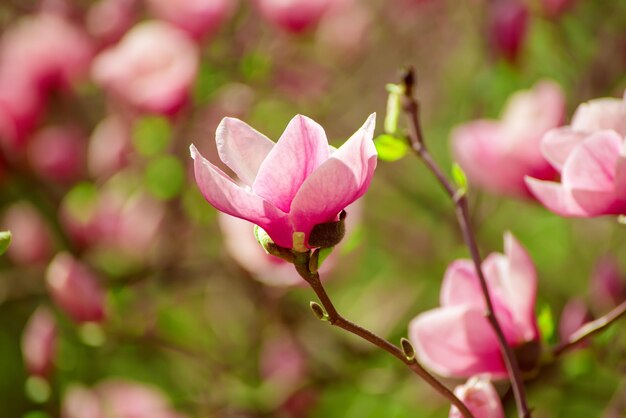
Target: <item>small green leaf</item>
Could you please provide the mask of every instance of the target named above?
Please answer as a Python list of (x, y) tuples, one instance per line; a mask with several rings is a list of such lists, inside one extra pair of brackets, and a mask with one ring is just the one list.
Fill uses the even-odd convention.
[(374, 141), (378, 154), (379, 159), (391, 162), (396, 161), (404, 157), (408, 150), (408, 146), (404, 140), (387, 134), (384, 134), (377, 137)]
[(145, 175), (145, 182), (148, 189), (154, 196), (160, 199), (167, 200), (176, 197), (182, 190), (185, 180), (185, 172), (182, 164), (175, 156), (167, 155), (155, 159), (150, 162), (146, 168)]
[(327, 314), (322, 307), (322, 306), (315, 302), (311, 301), (310, 303), (310, 307), (314, 314), (319, 320), (326, 321), (328, 320), (328, 316)]
[(4, 254), (7, 250), (10, 245), (12, 237), (11, 232), (9, 231), (0, 231), (0, 255)]
[(317, 249), (319, 253), (318, 262), (318, 268), (322, 266), (323, 263), (333, 251), (334, 247), (326, 247), (322, 248)]
[(392, 135), (398, 131), (398, 123), (401, 110), (401, 103), (403, 88), (400, 86), (391, 84), (386, 87), (389, 92), (387, 103), (386, 114), (384, 122), (384, 129), (385, 133)]
[(457, 163), (453, 163), (452, 168), (452, 177), (458, 189), (462, 191), (466, 193), (468, 184), (466, 175), (462, 168)]
[(257, 241), (265, 251), (265, 252), (269, 254), (268, 247), (272, 241), (270, 237), (265, 230), (264, 230), (257, 225), (255, 225), (254, 228), (254, 235)]
[(538, 326), (543, 339), (548, 342), (554, 342), (555, 334), (555, 324), (553, 315), (550, 306), (546, 304), (542, 306), (537, 318)]
[(165, 117), (157, 116), (150, 116), (138, 120), (135, 124), (133, 130), (133, 143), (138, 152), (145, 156), (154, 156), (164, 151), (167, 147), (171, 139), (172, 133), (170, 123)]

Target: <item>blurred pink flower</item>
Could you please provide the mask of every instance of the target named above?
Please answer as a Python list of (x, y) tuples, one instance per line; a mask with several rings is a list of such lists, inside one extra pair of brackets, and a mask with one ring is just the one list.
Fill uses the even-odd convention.
[(19, 202), (11, 205), (5, 212), (3, 222), (3, 228), (12, 231), (12, 241), (7, 251), (8, 257), (15, 263), (24, 265), (39, 264), (43, 264), (48, 261), (52, 253), (53, 242), (50, 230), (47, 224), (41, 216), (37, 209), (33, 207), (30, 203), (23, 202)]
[(150, 21), (135, 25), (117, 45), (106, 50), (95, 58), (91, 72), (94, 80), (115, 96), (140, 111), (159, 114), (172, 115), (181, 109), (186, 103), (197, 72), (199, 52), (192, 40), (183, 32), (164, 22)]
[(265, 19), (272, 24), (288, 32), (299, 33), (311, 28), (317, 24), (333, 2), (333, 0), (255, 0), (258, 7)]
[(29, 135), (32, 131), (41, 117), (44, 105), (44, 99), (40, 91), (27, 80), (20, 79), (16, 80), (0, 74), (0, 145), (6, 149), (9, 154), (21, 149), (26, 143)]
[(53, 366), (56, 353), (57, 339), (57, 326), (53, 315), (46, 307), (39, 307), (30, 318), (25, 327), (22, 337), (22, 351), (25, 364), (29, 374), (44, 377), (48, 376)]
[(551, 18), (556, 18), (563, 14), (574, 6), (576, 0), (541, 0), (541, 6), (545, 15)]
[(599, 311), (603, 311), (615, 307), (626, 299), (626, 283), (615, 258), (610, 256), (604, 256), (598, 260), (591, 277), (590, 286), (590, 293), (592, 305)]
[(236, 0), (180, 0), (176, 1), (166, 0), (146, 0), (150, 10), (155, 17), (162, 19), (184, 31), (194, 38), (199, 39), (203, 38), (212, 34), (230, 17), (236, 6)]
[(146, 385), (118, 379), (112, 379), (100, 383), (92, 390), (79, 386), (70, 387), (65, 396), (62, 407), (62, 418), (184, 418), (185, 416), (178, 413), (170, 407), (166, 397), (158, 390)]
[(316, 33), (317, 40), (323, 45), (325, 53), (332, 52), (339, 58), (345, 59), (354, 57), (367, 49), (372, 21), (372, 14), (362, 2), (353, 0), (336, 0), (328, 11), (321, 20)]
[(88, 31), (93, 37), (99, 40), (102, 44), (107, 45), (117, 42), (132, 25), (136, 16), (135, 6), (137, 2), (136, 0), (101, 0), (91, 5), (87, 13), (85, 24)]
[[(559, 337), (561, 342), (567, 341), (572, 334), (577, 331), (586, 323), (592, 320), (590, 313), (584, 301), (580, 299), (570, 299), (564, 307), (559, 320)], [(584, 341), (577, 346), (582, 347), (586, 346)]]
[(516, 62), (527, 35), (530, 15), (526, 6), (521, 0), (496, 0), (489, 3), (490, 10), (489, 11), (488, 33), (490, 45), (494, 54), (511, 62)]
[(68, 126), (55, 126), (45, 128), (35, 133), (28, 145), (28, 155), (31, 166), (37, 175), (43, 179), (63, 183), (69, 183), (80, 179), (84, 173), (85, 163), (86, 139), (78, 127)]
[(216, 140), (220, 157), (237, 175), (245, 187), (239, 186), (221, 170), (200, 155), (195, 146), (191, 146), (196, 182), (207, 201), (222, 212), (250, 221), (263, 228), (277, 245), (291, 249), (293, 232), (304, 232), (307, 244), (312, 228), (318, 224), (336, 221), (341, 211), (364, 194), (368, 188), (377, 162), (377, 154), (372, 140), (376, 115), (371, 115), (360, 129), (338, 149), (331, 151), (323, 128), (311, 119), (298, 115), (291, 120), (282, 136), (276, 144), (240, 120), (225, 118), (217, 129)]
[(46, 281), (49, 292), (56, 305), (72, 318), (76, 323), (87, 322), (102, 322), (105, 318), (105, 301), (106, 295), (94, 273), (78, 260), (68, 253), (59, 253), (52, 261), (48, 267), (46, 274)]
[(131, 127), (121, 117), (114, 115), (110, 115), (101, 121), (96, 127), (92, 133), (90, 138), (88, 152), (88, 165), (89, 173), (93, 176), (101, 179), (105, 179), (111, 176), (123, 168), (128, 164), (129, 156), (132, 150), (131, 137)]
[[(409, 336), (423, 365), (443, 376), (456, 377), (469, 377), (476, 374), (488, 373), (495, 378), (505, 378), (507, 373), (495, 334), (484, 314), (485, 310), (484, 299), (473, 263), (469, 260), (457, 260), (448, 267), (443, 282), (440, 297), (441, 307), (422, 313), (412, 320), (409, 326)], [(508, 343), (514, 348), (538, 339), (539, 335), (534, 311), (537, 291), (537, 280), (535, 268), (528, 254), (511, 233), (506, 233), (504, 239), (505, 254), (492, 253), (483, 261), (482, 268), (488, 284), (496, 315)]]
[(455, 158), (466, 173), (471, 184), (493, 192), (524, 197), (530, 195), (523, 179), (527, 175), (543, 179), (552, 179), (557, 174), (541, 153), (540, 143), (542, 137), (547, 131), (560, 125), (563, 121), (565, 109), (565, 99), (562, 90), (556, 83), (549, 81), (540, 81), (531, 90), (518, 92), (511, 96), (506, 104), (500, 120), (478, 120), (466, 123), (455, 128), (451, 136), (452, 147)]
[[(463, 385), (455, 387), (454, 394), (464, 403), (476, 418), (505, 418), (505, 416), (501, 401), (494, 387), (488, 378), (484, 376), (473, 376)], [(456, 407), (452, 406), (450, 411), (449, 418), (462, 418), (463, 416)]]
[(529, 176), (526, 180), (528, 186), (537, 199), (550, 210), (562, 216), (583, 217), (626, 214), (626, 161), (624, 157), (624, 138), (626, 134), (626, 99), (595, 99), (579, 106), (572, 118), (571, 125), (548, 132), (544, 137), (541, 145), (544, 156), (561, 175), (561, 183), (539, 180)]
[(302, 382), (306, 375), (306, 358), (302, 349), (293, 338), (287, 335), (280, 335), (265, 342), (261, 350), (259, 365), (262, 378), (286, 389), (293, 389)]

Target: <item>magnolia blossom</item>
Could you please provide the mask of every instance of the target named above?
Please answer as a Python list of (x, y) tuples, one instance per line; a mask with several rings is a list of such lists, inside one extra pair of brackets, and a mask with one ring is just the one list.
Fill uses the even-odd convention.
[(292, 390), (303, 380), (307, 373), (306, 357), (302, 349), (294, 339), (288, 335), (280, 335), (265, 342), (261, 349), (259, 363), (260, 373), (264, 380), (271, 382), (274, 386), (280, 386)]
[[(475, 418), (505, 418), (504, 410), (498, 394), (487, 376), (473, 376), (463, 385), (457, 386), (454, 391), (455, 395), (466, 405)], [(450, 411), (449, 418), (462, 418), (463, 416), (459, 410), (453, 405)]]
[(47, 286), (51, 296), (55, 303), (76, 322), (99, 322), (105, 319), (105, 293), (93, 272), (68, 253), (60, 253), (51, 262), (46, 273)]
[(29, 135), (32, 131), (41, 117), (44, 105), (44, 99), (40, 91), (27, 80), (20, 79), (16, 80), (0, 75), (0, 144), (10, 152), (21, 149), (26, 143)]
[(132, 26), (135, 15), (135, 6), (136, 0), (100, 0), (92, 5), (88, 11), (85, 24), (88, 31), (92, 36), (98, 39), (104, 44), (110, 44), (118, 41), (128, 29)]
[(590, 294), (593, 305), (598, 311), (605, 311), (618, 305), (626, 299), (626, 281), (621, 273), (616, 259), (610, 256), (605, 256), (598, 260), (593, 271), (590, 282)]
[[(485, 302), (473, 263), (469, 260), (457, 260), (450, 265), (445, 273), (440, 296), (441, 307), (420, 314), (409, 324), (409, 335), (422, 364), (443, 376), (458, 377), (469, 377), (476, 374), (488, 373), (495, 378), (505, 378), (507, 374), (495, 333), (485, 316)], [(528, 254), (511, 234), (507, 233), (504, 238), (505, 254), (493, 253), (485, 259), (482, 266), (493, 303), (495, 313), (508, 343), (514, 348), (529, 342), (538, 340), (539, 334), (534, 310), (536, 301), (537, 281), (535, 268)]]
[(236, 3), (234, 0), (180, 0), (176, 1), (166, 0), (146, 0), (152, 14), (157, 17), (164, 20), (185, 31), (195, 38), (202, 38), (215, 32), (219, 27), (231, 14), (234, 10)]
[(332, 6), (323, 17), (317, 29), (316, 34), (317, 41), (323, 45), (325, 53), (332, 52), (339, 58), (351, 58), (361, 53), (367, 49), (372, 22), (372, 15), (370, 11), (363, 3), (355, 0), (335, 0)]
[(33, 314), (26, 325), (22, 338), (22, 351), (25, 365), (30, 374), (45, 377), (49, 374), (52, 369), (56, 352), (57, 338), (57, 327), (53, 314), (46, 308), (40, 306)]
[(41, 264), (46, 263), (51, 256), (53, 245), (52, 236), (47, 224), (36, 209), (30, 203), (22, 202), (18, 202), (11, 205), (6, 211), (4, 215), (2, 224), (3, 228), (12, 232), (12, 241), (7, 251), (7, 256), (15, 263), (24, 265)]
[(77, 127), (53, 126), (41, 130), (34, 135), (28, 146), (28, 154), (31, 166), (42, 179), (60, 182), (72, 182), (78, 180), (84, 172), (85, 160), (86, 138)]
[(562, 216), (585, 217), (626, 214), (626, 160), (624, 156), (624, 138), (626, 134), (626, 100), (605, 98), (594, 100), (579, 106), (572, 118), (571, 125), (550, 131), (545, 135), (541, 145), (544, 156), (561, 175), (561, 183), (534, 179), (532, 175), (526, 179), (527, 185), (538, 200), (550, 210)]
[[(560, 341), (567, 341), (571, 335), (580, 329), (581, 327), (592, 319), (588, 309), (584, 301), (580, 299), (572, 299), (567, 302), (562, 311), (559, 323), (559, 329), (558, 327)], [(580, 348), (586, 346), (584, 341), (579, 344)]]
[(371, 115), (362, 127), (338, 149), (334, 151), (329, 147), (324, 129), (310, 118), (299, 115), (293, 118), (276, 144), (240, 120), (225, 117), (217, 129), (216, 140), (220, 158), (238, 177), (243, 186), (239, 186), (221, 170), (203, 157), (192, 144), (191, 148), (196, 181), (204, 197), (217, 209), (230, 215), (248, 220), (264, 229), (274, 242), (281, 247), (292, 248), (292, 238), (295, 231), (304, 233), (306, 246), (313, 227), (319, 224), (336, 221), (341, 211), (364, 194), (368, 188), (377, 162), (377, 154), (372, 140), (376, 115)]
[(91, 390), (81, 386), (72, 386), (67, 392), (63, 401), (61, 418), (184, 418), (184, 415), (178, 413), (170, 407), (166, 397), (159, 391), (149, 386), (133, 382), (117, 379), (112, 379), (100, 383)]
[(540, 0), (541, 6), (545, 15), (549, 17), (554, 18), (558, 17), (574, 6), (576, 0)]
[(288, 32), (298, 33), (306, 30), (316, 25), (328, 9), (332, 4), (334, 0), (256, 0), (256, 3), (263, 16), (272, 24)]
[(171, 115), (177, 112), (186, 103), (197, 72), (199, 57), (199, 50), (190, 38), (183, 32), (165, 22), (149, 21), (138, 25), (128, 32), (117, 45), (101, 53), (94, 61), (92, 72), (93, 79), (120, 99), (140, 111)]
[(132, 150), (131, 137), (131, 129), (129, 123), (127, 123), (119, 116), (111, 115), (102, 120), (95, 128), (90, 137), (87, 158), (88, 169), (90, 174), (96, 177), (104, 178), (108, 178), (127, 165)]
[(552, 179), (556, 173), (541, 153), (540, 144), (542, 136), (549, 130), (559, 126), (563, 121), (565, 109), (565, 99), (562, 90), (556, 83), (549, 81), (541, 81), (528, 91), (520, 91), (511, 96), (506, 104), (500, 120), (477, 120), (458, 126), (453, 132), (451, 138), (454, 155), (473, 185), (493, 192), (518, 196), (529, 196), (524, 180), (526, 175), (544, 179)]
[(529, 13), (525, 4), (520, 0), (496, 0), (490, 4), (490, 11), (488, 32), (490, 44), (494, 53), (513, 63), (517, 60), (527, 34), (529, 21)]

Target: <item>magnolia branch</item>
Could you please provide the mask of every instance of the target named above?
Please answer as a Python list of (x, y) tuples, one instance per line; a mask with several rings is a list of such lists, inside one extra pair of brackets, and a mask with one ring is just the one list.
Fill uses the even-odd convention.
[(462, 414), (466, 418), (473, 418), (472, 414), (462, 401), (449, 389), (419, 364), (412, 353), (407, 353), (387, 340), (360, 326), (346, 319), (338, 312), (326, 291), (320, 279), (319, 273), (310, 269), (311, 254), (308, 250), (307, 252), (296, 253), (296, 259), (294, 262), (296, 269), (300, 275), (310, 286), (316, 294), (326, 312), (325, 313), (314, 311), (321, 319), (325, 319), (331, 324), (351, 333), (365, 340), (389, 353), (401, 361), (428, 384), (454, 405)]
[(527, 404), (524, 386), (518, 363), (512, 349), (507, 342), (501, 327), (495, 315), (492, 301), (489, 290), (481, 265), (482, 261), (474, 233), (469, 218), (468, 202), (464, 190), (459, 189), (451, 183), (440, 167), (433, 159), (427, 149), (424, 138), (419, 118), (419, 105), (414, 95), (414, 88), (416, 83), (414, 70), (409, 68), (403, 78), (405, 103), (404, 107), (409, 120), (410, 129), (408, 139), (410, 147), (425, 164), (435, 177), (455, 204), (457, 219), (465, 242), (469, 250), (478, 276), (486, 307), (485, 315), (496, 335), (507, 371), (510, 377), (519, 417), (524, 418), (529, 418), (531, 414)]
[(603, 330), (622, 317), (626, 314), (626, 300), (608, 313), (597, 319), (587, 323), (575, 332), (571, 334), (569, 338), (565, 341), (556, 346), (553, 350), (553, 355), (556, 357), (572, 348), (582, 341)]

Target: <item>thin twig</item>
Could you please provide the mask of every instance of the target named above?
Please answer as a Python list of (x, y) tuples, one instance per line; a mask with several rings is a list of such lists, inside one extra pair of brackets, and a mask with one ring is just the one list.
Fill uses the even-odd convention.
[(585, 324), (575, 332), (571, 334), (567, 340), (559, 344), (553, 349), (552, 353), (556, 357), (577, 345), (577, 344), (591, 336), (603, 330), (626, 314), (626, 300), (609, 312), (601, 317)]
[(346, 319), (338, 312), (326, 291), (318, 273), (310, 271), (309, 265), (310, 257), (310, 252), (299, 254), (300, 260), (295, 262), (296, 269), (303, 279), (305, 279), (318, 297), (327, 314), (327, 319), (329, 323), (353, 334), (384, 350), (401, 361), (428, 384), (454, 405), (462, 414), (466, 418), (473, 418), (473, 415), (465, 405), (455, 394), (432, 375), (418, 363), (415, 357), (409, 357), (399, 348), (387, 340), (360, 326)]
[(455, 205), (457, 219), (465, 242), (469, 250), (478, 276), (486, 307), (485, 315), (496, 335), (505, 365), (509, 375), (518, 410), (519, 418), (529, 418), (531, 414), (527, 404), (522, 376), (515, 356), (505, 337), (501, 327), (495, 315), (492, 301), (489, 290), (481, 265), (482, 261), (470, 220), (467, 197), (464, 192), (453, 185), (427, 150), (419, 118), (419, 105), (414, 95), (414, 88), (416, 83), (414, 70), (410, 67), (403, 78), (405, 98), (405, 111), (408, 115), (410, 128), (408, 139), (410, 147), (425, 164), (445, 190)]

